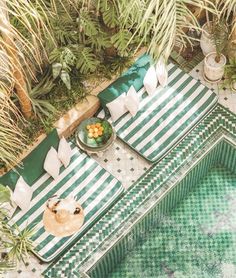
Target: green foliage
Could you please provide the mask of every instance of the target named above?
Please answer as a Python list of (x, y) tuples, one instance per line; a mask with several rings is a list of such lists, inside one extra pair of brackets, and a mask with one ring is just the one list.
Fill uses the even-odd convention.
[(132, 34), (127, 30), (125, 30), (121, 29), (120, 31), (115, 34), (111, 37), (111, 41), (116, 48), (118, 49), (118, 54), (119, 52), (120, 56), (126, 56), (130, 53), (129, 52), (128, 44), (131, 38)]
[(232, 83), (236, 82), (236, 59), (230, 59), (229, 62), (230, 63), (226, 65), (224, 69), (225, 79), (225, 83), (227, 83), (230, 87), (232, 84)]
[(54, 128), (54, 124), (56, 120), (77, 103), (82, 100), (87, 96), (87, 92), (81, 83), (80, 79), (72, 73), (71, 76), (72, 81), (72, 85), (71, 90), (67, 90), (67, 89), (62, 81), (59, 81), (52, 89), (49, 94), (42, 95), (42, 99), (49, 103), (54, 107), (56, 111), (55, 113), (51, 113), (47, 116), (42, 114), (40, 118), (33, 118), (29, 121), (22, 127), (23, 131), (26, 135), (27, 139), (27, 144), (31, 144), (42, 132), (48, 133)]
[(40, 118), (42, 118), (42, 116), (49, 116), (50, 114), (54, 114), (56, 111), (55, 107), (48, 102), (47, 100), (43, 99), (42, 99), (45, 95), (49, 94), (55, 85), (48, 75), (45, 75), (40, 81), (37, 85), (32, 88), (29, 88), (29, 94), (32, 104), (34, 113)]
[(108, 60), (101, 70), (103, 71), (105, 76), (111, 78), (113, 74), (114, 75), (121, 75), (125, 70), (131, 66), (132, 62), (131, 58), (130, 56), (124, 57), (116, 56), (118, 57), (113, 57)]
[(0, 132), (0, 163), (3, 165), (12, 166), (16, 164), (19, 160), (18, 156), (26, 146), (25, 143), (25, 137), (22, 131), (17, 124), (24, 122), (20, 120), (21, 118), (19, 112), (18, 114), (14, 104), (7, 95), (7, 92), (0, 91), (0, 121), (1, 125)]
[(216, 48), (217, 56), (221, 57), (220, 56), (224, 49), (227, 43), (229, 35), (228, 33), (228, 29), (225, 23), (226, 22), (221, 21), (217, 22), (218, 21), (214, 21), (211, 25), (211, 29), (210, 33), (212, 40), (214, 43)]
[(91, 49), (92, 49), (96, 52), (94, 53), (100, 52), (105, 49), (111, 47), (112, 45), (109, 34), (106, 33), (102, 31), (99, 31), (99, 33), (97, 35), (88, 37), (87, 40), (88, 45), (90, 45)]
[(85, 10), (81, 9), (80, 12), (79, 19), (80, 17), (79, 24), (80, 31), (84, 33), (84, 35), (88, 36), (89, 37), (97, 35), (100, 30), (100, 28), (99, 23), (97, 18), (93, 15), (89, 13)]
[[(127, 48), (127, 45), (131, 38), (132, 34), (129, 30), (129, 28), (120, 21), (118, 0), (93, 0), (88, 5), (84, 2), (82, 6), (80, 2), (76, 2), (76, 8), (73, 7), (69, 1), (65, 1), (67, 4), (66, 14), (64, 11), (64, 7), (59, 3), (55, 3), (58, 16), (49, 19), (55, 34), (55, 39), (58, 46), (53, 48), (49, 47), (49, 60), (52, 66), (53, 77), (62, 80), (69, 90), (71, 87), (71, 74), (77, 70), (77, 74), (88, 74), (97, 71), (101, 64), (107, 61), (106, 50), (113, 47), (117, 51), (113, 52), (121, 57), (129, 55), (132, 50), (132, 47)], [(131, 45), (135, 44), (133, 41)]]
[(116, 1), (110, 1), (102, 0), (100, 3), (100, 9), (102, 16), (104, 22), (107, 27), (112, 28), (113, 28), (119, 25), (119, 13), (117, 3)]
[(33, 247), (31, 239), (35, 231), (31, 228), (27, 227), (21, 231), (17, 225), (12, 226), (8, 224), (9, 217), (8, 216), (7, 209), (4, 207), (5, 203), (10, 203), (10, 190), (6, 187), (0, 184), (0, 244), (0, 252), (4, 252), (5, 256), (0, 256), (0, 273), (3, 273), (8, 270), (16, 268), (16, 263), (21, 262), (21, 261), (25, 262), (25, 258), (28, 257), (28, 253), (33, 250)]
[(133, 30), (132, 34), (132, 38), (129, 43), (131, 44), (138, 38), (139, 42), (136, 49), (138, 49), (142, 44), (146, 44), (147, 41), (151, 41), (148, 45), (148, 51), (156, 61), (162, 56), (166, 61), (170, 55), (172, 50), (177, 43), (182, 49), (188, 44), (192, 45), (192, 40), (184, 31), (184, 29), (192, 29), (199, 30), (200, 26), (195, 15), (188, 6), (204, 9), (207, 9), (215, 13), (214, 4), (209, 0), (202, 1), (196, 0), (187, 1), (179, 0), (166, 0), (158, 1), (154, 0), (146, 1), (135, 0), (131, 1), (119, 1), (119, 13), (121, 17), (120, 20), (124, 26), (130, 26), (130, 30)]
[(35, 231), (31, 228), (27, 227), (21, 231), (19, 229), (17, 225), (11, 226), (6, 222), (8, 221), (2, 221), (1, 226), (0, 224), (1, 242), (2, 244), (7, 251), (6, 260), (9, 261), (25, 262), (25, 258), (28, 257), (28, 253), (33, 250), (33, 248), (32, 241), (29, 239), (33, 236), (34, 232)]
[(76, 68), (79, 69), (82, 74), (86, 74), (90, 72), (94, 72), (99, 64), (100, 63), (98, 59), (96, 58), (95, 53), (94, 55), (92, 51), (89, 47), (85, 47), (81, 50), (80, 55), (80, 59), (77, 60)]
[(9, 188), (8, 188), (5, 186), (0, 184), (0, 203), (10, 202), (10, 192)]

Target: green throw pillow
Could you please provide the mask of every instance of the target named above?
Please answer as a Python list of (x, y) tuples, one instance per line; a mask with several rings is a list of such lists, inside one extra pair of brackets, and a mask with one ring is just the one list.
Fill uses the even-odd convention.
[(22, 165), (18, 166), (14, 169), (11, 170), (1, 177), (0, 178), (0, 184), (7, 185), (13, 190), (14, 190), (17, 181), (20, 175), (21, 176), (22, 176), (27, 184), (32, 185), (45, 171), (43, 168), (45, 158), (47, 154), (47, 153), (51, 147), (52, 146), (57, 150), (59, 143), (59, 138), (56, 129), (53, 130), (53, 131), (49, 133), (45, 139), (25, 158), (22, 161)]
[(98, 95), (98, 97), (104, 110), (107, 111), (106, 104), (112, 101), (122, 94), (123, 93), (128, 91), (131, 85), (135, 86), (136, 91), (140, 90), (143, 86), (143, 80), (145, 75), (147, 71), (150, 66), (151, 58), (148, 54), (144, 54), (124, 73), (115, 81), (105, 89), (101, 92)]

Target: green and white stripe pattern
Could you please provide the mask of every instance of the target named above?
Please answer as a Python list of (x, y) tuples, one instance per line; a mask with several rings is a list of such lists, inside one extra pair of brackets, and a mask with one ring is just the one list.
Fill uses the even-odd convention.
[[(194, 79), (176, 66), (170, 63), (168, 66), (168, 85), (163, 89), (160, 85), (152, 96), (148, 96), (143, 87), (138, 93), (140, 101), (140, 107), (136, 116), (132, 117), (130, 113), (127, 113), (115, 122), (113, 124), (118, 136), (125, 142), (140, 154), (153, 163), (158, 160), (178, 142), (207, 112), (211, 110), (213, 106), (217, 103), (217, 96), (210, 90), (198, 81)], [(104, 111), (101, 111), (98, 116), (104, 118)]]
[[(97, 163), (96, 161), (80, 151), (74, 144), (71, 144), (72, 150), (72, 156), (70, 164), (66, 169), (62, 166), (60, 170), (60, 175), (55, 181), (46, 173), (41, 176), (32, 186), (33, 191), (33, 195), (31, 203), (31, 208), (24, 214), (19, 209), (10, 221), (11, 224), (16, 223), (22, 231), (27, 225), (30, 227), (35, 226), (36, 233), (33, 235), (32, 239), (35, 246), (35, 252), (43, 261), (49, 261), (56, 257), (67, 246), (74, 240), (79, 238), (92, 224), (98, 220), (101, 215), (105, 213), (110, 206), (114, 203), (123, 191), (123, 187), (119, 181)], [(79, 232), (70, 237), (61, 238), (50, 235), (43, 227), (42, 218), (46, 202), (49, 198), (56, 194), (61, 198), (65, 198), (69, 195), (76, 196), (78, 201), (84, 209), (85, 217), (85, 221)]]
[[(118, 237), (129, 231), (136, 219), (140, 218), (140, 213), (139, 208), (143, 206), (149, 199), (153, 198), (155, 194), (161, 194), (165, 192), (168, 186), (179, 180), (179, 170), (184, 164), (189, 170), (188, 163), (192, 162), (195, 155), (199, 153), (199, 149), (204, 151), (204, 146), (209, 145), (213, 142), (217, 142), (222, 136), (231, 137), (236, 145), (236, 116), (222, 106), (218, 104), (212, 112), (208, 114), (204, 120), (200, 121), (196, 127), (166, 156), (158, 163), (153, 165), (151, 169), (128, 190), (118, 202), (114, 205), (112, 209), (108, 212), (69, 250), (57, 261), (44, 272), (44, 277), (58, 277), (62, 278), (71, 277), (80, 277), (76, 274), (80, 271), (85, 273), (91, 266), (95, 264), (97, 260), (103, 256), (107, 249), (116, 242)], [(231, 161), (236, 161), (235, 158)]]

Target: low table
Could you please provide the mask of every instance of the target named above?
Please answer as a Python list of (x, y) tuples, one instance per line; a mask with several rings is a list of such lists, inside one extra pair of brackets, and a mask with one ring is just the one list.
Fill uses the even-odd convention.
[[(103, 153), (110, 148), (113, 144), (116, 138), (116, 133), (114, 128), (112, 126), (112, 134), (110, 138), (106, 143), (99, 147), (93, 148), (94, 147), (90, 147), (80, 141), (79, 138), (78, 134), (79, 130), (76, 131), (75, 136), (75, 140), (78, 147), (89, 155), (94, 155), (94, 154), (98, 156), (98, 157), (102, 157)], [(82, 121), (81, 125), (83, 123)]]

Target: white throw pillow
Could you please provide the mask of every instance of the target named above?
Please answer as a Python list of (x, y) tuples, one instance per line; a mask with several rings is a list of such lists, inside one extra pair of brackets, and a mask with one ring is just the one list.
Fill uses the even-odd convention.
[(44, 167), (45, 171), (55, 179), (58, 177), (60, 169), (61, 163), (58, 157), (57, 151), (52, 147), (51, 147), (47, 154), (47, 155), (44, 162)]
[(32, 197), (33, 191), (31, 187), (25, 182), (22, 176), (20, 176), (17, 182), (13, 193), (11, 197), (11, 198), (15, 203), (15, 204), (21, 208), (21, 210), (26, 211), (30, 208), (30, 202)]
[(146, 73), (146, 74), (143, 81), (144, 86), (148, 94), (151, 95), (154, 93), (157, 87), (158, 81), (156, 71), (154, 66), (153, 65), (151, 66), (150, 67)]
[(160, 58), (157, 63), (156, 66), (156, 74), (159, 82), (162, 87), (165, 87), (167, 85), (168, 81), (168, 74), (167, 67), (165, 63), (163, 58)]
[(69, 165), (71, 159), (72, 153), (72, 151), (70, 145), (66, 140), (64, 137), (62, 137), (59, 143), (58, 152), (58, 157), (60, 161), (61, 161), (65, 168), (66, 167)]
[(118, 119), (128, 111), (125, 105), (125, 103), (126, 93), (124, 93), (111, 102), (107, 104), (106, 105), (109, 110), (113, 122), (117, 121)]
[(137, 93), (134, 87), (132, 86), (131, 86), (127, 93), (127, 95), (125, 99), (125, 105), (126, 107), (133, 117), (136, 115), (139, 109), (139, 98)]

